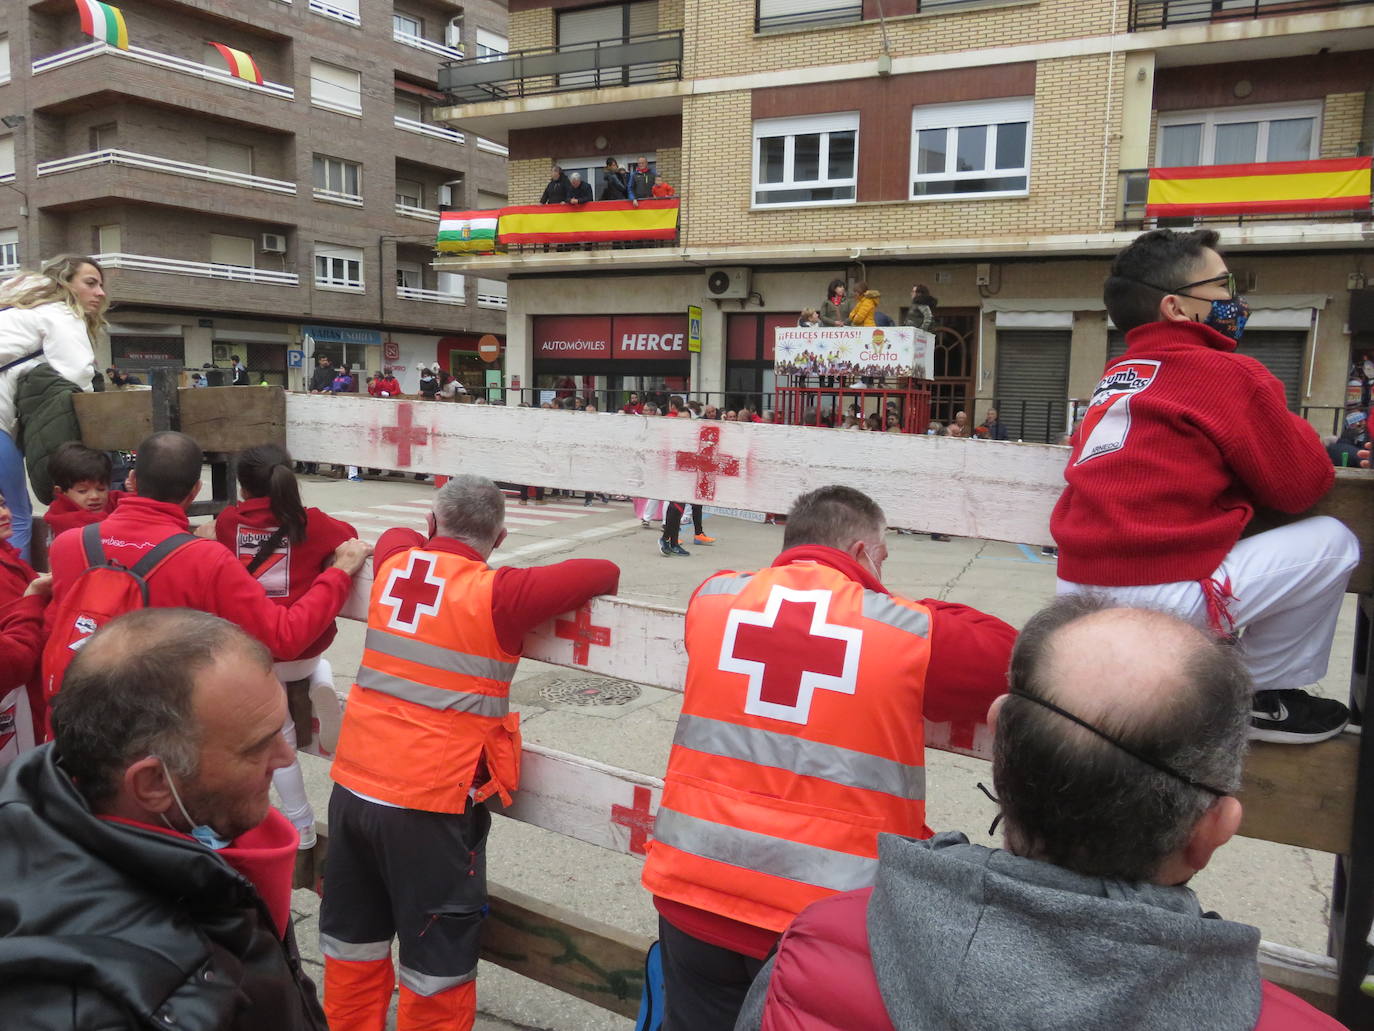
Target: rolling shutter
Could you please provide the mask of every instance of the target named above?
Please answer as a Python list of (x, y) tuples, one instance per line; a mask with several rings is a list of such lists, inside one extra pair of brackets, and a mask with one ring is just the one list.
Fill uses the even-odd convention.
[[(1284, 386), (1288, 406), (1291, 411), (1299, 412), (1303, 360), (1308, 333), (1301, 330), (1246, 330), (1236, 352), (1258, 359)], [(1126, 349), (1124, 334), (1117, 330), (1111, 330), (1108, 337), (1108, 363), (1123, 355)]]
[(1067, 385), (1071, 332), (1059, 330), (999, 330), (997, 336), (997, 404), (1001, 420), (1007, 427), (1011, 439), (1038, 442), (1058, 443), (1065, 431), (1067, 412)]

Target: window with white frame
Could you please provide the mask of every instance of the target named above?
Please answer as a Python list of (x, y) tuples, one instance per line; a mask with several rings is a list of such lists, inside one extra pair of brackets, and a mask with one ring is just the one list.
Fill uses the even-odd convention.
[(361, 186), (361, 165), (347, 160), (316, 154), (313, 158), (314, 184), (314, 196), (319, 199), (356, 204), (362, 203)]
[(1206, 111), (1160, 114), (1155, 165), (1159, 167), (1198, 166), (1310, 160), (1319, 155), (1322, 108), (1321, 102), (1226, 108)]
[(221, 139), (207, 138), (207, 165), (212, 168), (249, 174), (253, 174), (253, 150), (251, 146)]
[(255, 240), (251, 237), (241, 237), (216, 234), (210, 234), (210, 260), (212, 264), (253, 268), (255, 256)]
[(423, 208), (424, 191), (421, 182), (398, 178), (395, 181), (395, 204), (415, 208)]
[(497, 33), (480, 28), (476, 29), (476, 42), (477, 56), (498, 55), (508, 53), (509, 46), (507, 38)]
[(420, 289), (423, 283), (422, 270), (420, 263), (398, 261), (396, 265), (396, 283), (399, 288), (414, 289)]
[(1024, 196), (1028, 194), (1033, 98), (1017, 98), (965, 103), (933, 105), (913, 108), (911, 163), (911, 199)]
[(15, 147), (13, 135), (0, 137), (0, 178), (8, 178), (15, 176)]
[(0, 82), (8, 81), (11, 75), (10, 62), (10, 47), (8, 35), (0, 35)]
[(317, 242), (314, 249), (315, 271), (315, 285), (322, 288), (354, 292), (362, 292), (364, 288), (363, 275), (363, 251), (359, 248)]
[[(808, 28), (845, 22), (857, 22), (863, 18), (863, 3), (859, 0), (756, 0), (756, 27), (760, 30), (787, 28), (792, 29)], [(920, 6), (923, 11), (927, 5), (924, 1)]]
[(19, 265), (18, 244), (18, 228), (9, 228), (0, 230), (0, 271), (8, 271), (16, 269)]
[(94, 234), (97, 253), (106, 255), (122, 253), (122, 230), (119, 224), (96, 225)]
[(395, 35), (423, 38), (423, 22), (419, 17), (399, 12), (393, 12), (393, 31)]
[(854, 203), (856, 196), (857, 145), (859, 120), (858, 112), (771, 119), (756, 121), (753, 127), (753, 206)]
[(318, 60), (310, 60), (311, 102), (316, 106), (341, 113), (357, 115), (362, 114), (360, 72)]

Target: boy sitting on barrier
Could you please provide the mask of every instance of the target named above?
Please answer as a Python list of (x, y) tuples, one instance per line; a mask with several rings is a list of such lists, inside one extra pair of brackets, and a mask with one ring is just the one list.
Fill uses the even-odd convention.
[(1167, 613), (1112, 607), (1098, 598), (1063, 598), (1028, 621), (1013, 652), (1009, 694), (995, 701), (989, 722), (995, 724), (994, 786), (1005, 823), (1003, 850), (971, 844), (963, 834), (944, 833), (927, 840), (882, 835), (876, 886), (817, 902), (797, 917), (752, 988), (737, 1030), (803, 1027), (1036, 1029), (1129, 1028), (1145, 1031), (1204, 1027), (1217, 1031), (1315, 1031), (1342, 1026), (1259, 976), (1259, 930), (1205, 913), (1187, 883), (1236, 832), (1242, 815), (1238, 799), (1250, 706), (1250, 680), (1235, 651)]
[(1301, 690), (1324, 676), (1349, 574), (1358, 562), (1357, 539), (1340, 521), (1320, 516), (1240, 539), (1257, 506), (1295, 514), (1312, 507), (1334, 483), (1333, 466), (1314, 428), (1288, 409), (1284, 387), (1258, 360), (1235, 352), (1250, 311), (1216, 246), (1216, 232), (1156, 230), (1141, 236), (1117, 255), (1104, 288), (1105, 307), (1116, 326), (1126, 332), (1127, 352), (1109, 365), (1074, 436), (1062, 494), (1050, 523), (1060, 550), (1058, 593), (1089, 591), (1104, 594), (1119, 604), (1164, 609), (1233, 638), (1255, 684), (1251, 737), (1285, 743), (1319, 742), (1340, 732), (1350, 716), (1345, 705)]

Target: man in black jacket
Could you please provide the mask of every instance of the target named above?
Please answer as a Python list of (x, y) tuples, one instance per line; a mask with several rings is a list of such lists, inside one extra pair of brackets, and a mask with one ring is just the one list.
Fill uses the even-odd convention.
[(316, 356), (317, 366), (312, 372), (308, 388), (310, 393), (329, 393), (332, 389), (332, 385), (335, 374), (331, 360), (327, 355), (321, 354)]
[(0, 1011), (13, 1017), (13, 1026), (44, 1031), (147, 1027), (293, 1031), (327, 1031), (314, 986), (301, 970), (289, 904), (298, 833), (268, 804), (272, 772), (293, 759), (281, 733), (287, 706), (266, 649), (226, 620), (185, 609), (145, 609), (123, 615), (89, 638), (67, 671), (53, 713), (56, 740), (13, 761), (0, 784), (0, 909)]
[(604, 183), (601, 197), (601, 201), (623, 201), (628, 199), (627, 181), (626, 172), (620, 168), (615, 158), (608, 158), (605, 163), (604, 174)]
[(554, 165), (551, 169), (549, 181), (540, 197), (540, 204), (558, 204), (565, 203), (569, 196), (569, 183), (560, 166)]
[(583, 181), (580, 173), (574, 171), (569, 178), (568, 202), (575, 205), (593, 202), (593, 193), (590, 184)]

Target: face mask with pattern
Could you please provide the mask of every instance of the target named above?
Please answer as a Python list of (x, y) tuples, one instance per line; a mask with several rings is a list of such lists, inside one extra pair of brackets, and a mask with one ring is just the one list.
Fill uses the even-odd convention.
[(1245, 298), (1239, 295), (1230, 299), (1211, 301), (1211, 308), (1203, 323), (1233, 340), (1239, 342), (1242, 336), (1250, 314), (1250, 308)]

